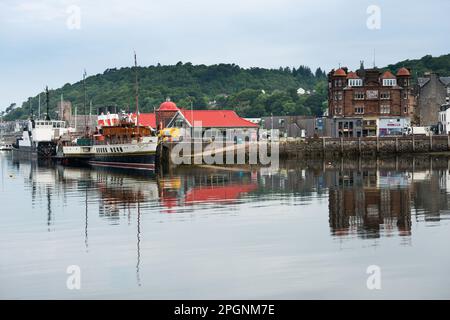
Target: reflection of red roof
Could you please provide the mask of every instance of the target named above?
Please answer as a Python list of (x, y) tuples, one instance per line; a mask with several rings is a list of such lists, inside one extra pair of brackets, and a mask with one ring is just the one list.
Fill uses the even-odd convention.
[[(140, 113), (139, 116), (139, 124), (142, 126), (148, 126), (146, 127), (156, 128), (156, 118), (154, 113)], [(134, 120), (136, 119), (136, 115), (134, 112), (132, 115), (132, 119)]]
[(202, 127), (221, 127), (225, 128), (228, 127), (251, 128), (256, 128), (259, 126), (238, 116), (234, 111), (230, 110), (190, 110), (180, 109), (181, 112), (186, 119), (191, 125), (195, 122), (201, 122)]
[(198, 187), (191, 190), (186, 194), (185, 201), (186, 204), (191, 204), (195, 202), (214, 202), (228, 200), (234, 200), (238, 199), (241, 194), (250, 192), (258, 188), (256, 184), (249, 184), (247, 185), (232, 185), (217, 187), (218, 186), (204, 187)]

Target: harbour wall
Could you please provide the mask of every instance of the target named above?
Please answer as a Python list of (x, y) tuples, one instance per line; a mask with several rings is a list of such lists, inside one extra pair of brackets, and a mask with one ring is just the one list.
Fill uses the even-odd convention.
[[(304, 139), (300, 140), (289, 140), (279, 141), (278, 146), (279, 158), (284, 159), (305, 159), (343, 157), (368, 156), (423, 154), (450, 151), (450, 135), (434, 135), (432, 136), (413, 136), (391, 137), (335, 138), (329, 138), (325, 137)], [(255, 144), (262, 144), (266, 142), (250, 142), (221, 147), (211, 148), (210, 143), (203, 143), (201, 148), (195, 146), (190, 142), (162, 142), (158, 149), (158, 159), (161, 164), (166, 164), (175, 165), (172, 160), (171, 155), (172, 150), (177, 147), (190, 145), (190, 153), (186, 156), (191, 158), (191, 164), (201, 164), (198, 159), (207, 156), (215, 156), (219, 154), (222, 159), (222, 163), (227, 163), (226, 157), (230, 157), (230, 152), (236, 163), (238, 163), (239, 154), (245, 153), (245, 163), (250, 163), (250, 150), (255, 150)], [(271, 157), (271, 151), (269, 146), (267, 155)]]
[(374, 155), (407, 154), (441, 152), (450, 151), (450, 136), (445, 135), (432, 135), (430, 136), (413, 136), (391, 137), (374, 137), (352, 138), (327, 138), (325, 137), (313, 139), (313, 138), (302, 141), (281, 141), (279, 147), (280, 157), (288, 158), (297, 157), (313, 157), (327, 155), (354, 156), (355, 155)]

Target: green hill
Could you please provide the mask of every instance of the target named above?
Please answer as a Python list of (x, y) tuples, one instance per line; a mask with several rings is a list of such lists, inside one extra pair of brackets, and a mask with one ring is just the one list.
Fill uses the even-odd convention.
[[(258, 68), (242, 68), (234, 64), (200, 65), (179, 62), (175, 65), (161, 66), (138, 67), (140, 91), (140, 111), (145, 112), (153, 111), (162, 102), (169, 97), (181, 107), (190, 108), (191, 102), (195, 108), (206, 109), (222, 108), (236, 110), (241, 116), (250, 117), (268, 116), (272, 113), (279, 115), (321, 115), (326, 108), (327, 92), (326, 73), (319, 68), (314, 73), (307, 67), (270, 69)], [(129, 68), (107, 69), (104, 73), (88, 77), (86, 81), (88, 101), (92, 100), (94, 112), (98, 107), (115, 105), (122, 109), (134, 110), (134, 89), (135, 69)], [(410, 67), (415, 78), (429, 71), (437, 72), (443, 75), (450, 75), (450, 54), (437, 57), (425, 56), (420, 59), (402, 61), (385, 67), (395, 71), (401, 67)], [(82, 114), (84, 98), (83, 85), (81, 81), (50, 91), (51, 116), (55, 117), (56, 104), (62, 93), (65, 100), (70, 100), (77, 108), (78, 114)], [(21, 104), (19, 108), (9, 108), (4, 120), (24, 119), (30, 116), (30, 105), (28, 101)], [(301, 87), (312, 92), (299, 97), (296, 90)], [(37, 112), (38, 96), (30, 97), (36, 115)], [(41, 103), (45, 100), (44, 93), (41, 93)]]
[[(325, 91), (321, 95), (300, 97), (295, 93), (299, 87), (310, 90), (325, 88), (326, 73), (319, 69), (314, 73), (307, 67), (276, 69), (253, 68), (245, 69), (233, 64), (222, 64), (210, 66), (179, 62), (175, 65), (161, 66), (138, 67), (140, 108), (142, 112), (151, 111), (168, 97), (182, 107), (190, 108), (191, 102), (195, 108), (204, 109), (212, 109), (217, 108), (234, 109), (242, 115), (252, 117), (268, 115), (272, 112), (288, 114), (321, 114), (323, 105)], [(121, 108), (134, 110), (135, 100), (135, 68), (122, 68), (120, 69), (108, 69), (104, 73), (88, 77), (86, 81), (88, 102), (91, 99), (95, 110), (99, 106), (115, 105)], [(79, 115), (83, 113), (84, 94), (82, 81), (72, 84), (67, 84), (58, 89), (50, 90), (50, 103), (52, 116), (55, 116), (56, 103), (60, 100), (62, 93), (65, 100), (70, 100), (77, 109)], [(30, 104), (27, 100), (18, 108), (10, 112), (5, 116), (5, 120), (11, 120), (21, 118), (27, 118), (30, 114)], [(30, 98), (36, 116), (38, 101), (38, 95)], [(41, 111), (46, 96), (41, 92)]]
[(422, 76), (426, 72), (435, 72), (443, 76), (450, 76), (450, 54), (434, 57), (430, 55), (425, 56), (420, 59), (412, 60), (407, 60), (399, 62), (395, 64), (388, 65), (386, 68), (395, 71), (402, 67), (406, 67), (412, 69), (413, 77), (416, 78)]

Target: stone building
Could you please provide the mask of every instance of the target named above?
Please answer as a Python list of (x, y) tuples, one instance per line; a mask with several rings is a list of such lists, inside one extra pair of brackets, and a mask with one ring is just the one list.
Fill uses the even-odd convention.
[(263, 117), (261, 123), (261, 128), (267, 130), (275, 129), (279, 131), (281, 137), (302, 137), (313, 136), (315, 132), (315, 118), (306, 116), (272, 116), (270, 117)]
[[(385, 135), (402, 134), (406, 128), (402, 127), (397, 129), (389, 128), (380, 128), (380, 118), (391, 119), (396, 122), (407, 123), (403, 120), (413, 117), (415, 96), (414, 95), (410, 69), (400, 68), (395, 75), (389, 70), (383, 71), (377, 68), (365, 69), (362, 62), (360, 68), (355, 72), (350, 71), (346, 68), (333, 69), (328, 75), (328, 116), (334, 120), (334, 136), (343, 137), (375, 136), (384, 133)], [(381, 123), (390, 123), (390, 121), (384, 121)]]
[(72, 117), (72, 103), (69, 101), (58, 101), (57, 103), (57, 107), (59, 120), (70, 122)]
[(419, 121), (420, 126), (433, 126), (438, 124), (439, 118), (438, 120), (441, 105), (447, 103), (450, 96), (450, 77), (440, 77), (435, 73), (428, 73), (423, 78), (418, 78), (417, 95), (417, 111), (416, 111)]

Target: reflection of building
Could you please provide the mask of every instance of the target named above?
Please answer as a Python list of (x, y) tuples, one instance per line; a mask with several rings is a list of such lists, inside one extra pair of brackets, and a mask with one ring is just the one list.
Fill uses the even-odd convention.
[(217, 173), (204, 171), (202, 172), (192, 172), (188, 175), (181, 175), (174, 177), (161, 178), (159, 181), (159, 194), (160, 200), (163, 206), (169, 210), (165, 211), (169, 213), (176, 212), (171, 209), (178, 206), (187, 206), (199, 203), (234, 203), (246, 194), (258, 189), (258, 185), (250, 180), (252, 178), (239, 176), (241, 173)]
[(332, 231), (335, 235), (345, 235), (349, 233), (356, 233), (364, 237), (371, 238), (379, 238), (381, 230), (388, 233), (397, 228), (401, 235), (410, 235), (411, 229), (411, 211), (410, 194), (408, 189), (399, 187), (391, 188), (387, 185), (383, 187), (379, 188), (378, 175), (376, 171), (370, 172), (367, 171), (363, 172), (336, 172), (336, 176), (335, 185), (330, 188), (329, 197), (329, 220)]

